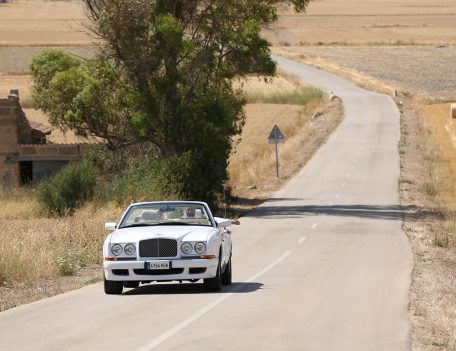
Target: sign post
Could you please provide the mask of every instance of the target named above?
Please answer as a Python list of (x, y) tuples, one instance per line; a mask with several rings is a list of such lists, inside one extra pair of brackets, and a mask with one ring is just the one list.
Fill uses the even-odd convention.
[(285, 139), (282, 133), (276, 124), (274, 126), (268, 138), (270, 144), (275, 144), (276, 164), (276, 175), (278, 179), (279, 177), (279, 168), (278, 149), (278, 144), (280, 143), (284, 143)]

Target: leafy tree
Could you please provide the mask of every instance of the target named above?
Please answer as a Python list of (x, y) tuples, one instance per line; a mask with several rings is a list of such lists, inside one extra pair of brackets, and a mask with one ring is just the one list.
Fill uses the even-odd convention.
[(273, 76), (276, 67), (270, 56), (269, 43), (259, 35), (262, 27), (276, 21), (278, 7), (293, 5), (296, 11), (303, 11), (310, 0), (83, 0), (93, 24), (92, 30), (101, 40), (99, 55), (95, 61), (82, 64), (54, 52), (47, 52), (33, 61), (32, 70), (35, 82), (35, 100), (38, 106), (50, 115), (52, 123), (63, 128), (71, 128), (81, 135), (94, 135), (104, 138), (113, 149), (130, 143), (147, 141), (153, 143), (162, 157), (177, 159), (170, 163), (181, 167), (170, 166), (174, 175), (180, 174), (181, 185), (180, 196), (210, 200), (216, 192), (220, 191), (227, 176), (226, 167), (231, 148), (231, 138), (241, 131), (244, 121), (243, 107), (246, 102), (241, 91), (234, 89), (232, 79), (236, 76), (252, 73)]

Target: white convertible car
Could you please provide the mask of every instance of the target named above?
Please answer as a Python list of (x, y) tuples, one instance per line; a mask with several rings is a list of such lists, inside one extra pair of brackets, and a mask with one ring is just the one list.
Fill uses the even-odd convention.
[(137, 203), (130, 205), (122, 217), (119, 223), (106, 223), (105, 228), (112, 232), (106, 238), (103, 248), (104, 289), (106, 294), (121, 294), (124, 287), (133, 288), (138, 287), (140, 283), (149, 283), (155, 281), (188, 281), (195, 282), (203, 278), (205, 289), (209, 291), (219, 291), (223, 285), (231, 284), (232, 269), (231, 262), (232, 248), (231, 233), (228, 228), (231, 224), (231, 220), (213, 216), (207, 204), (202, 202), (191, 202), (175, 201), (173, 202), (151, 202)]

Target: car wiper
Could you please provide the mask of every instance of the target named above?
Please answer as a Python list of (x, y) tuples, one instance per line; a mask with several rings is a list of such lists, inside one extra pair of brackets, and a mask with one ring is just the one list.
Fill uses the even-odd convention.
[(161, 222), (155, 225), (157, 225), (186, 225), (190, 225), (189, 223), (177, 221), (169, 221), (165, 222)]
[(119, 229), (129, 228), (136, 227), (151, 226), (155, 226), (160, 224), (158, 223), (137, 223), (135, 224), (127, 225), (123, 226), (120, 228)]

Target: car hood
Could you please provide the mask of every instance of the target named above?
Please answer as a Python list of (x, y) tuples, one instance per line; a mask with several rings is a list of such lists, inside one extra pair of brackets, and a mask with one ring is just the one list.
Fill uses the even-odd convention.
[(145, 227), (138, 227), (119, 229), (113, 232), (111, 236), (111, 243), (115, 243), (138, 242), (142, 240), (157, 238), (169, 238), (178, 240), (193, 241), (206, 241), (210, 232), (216, 228), (201, 226), (147, 226)]

